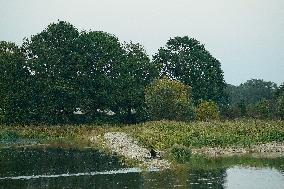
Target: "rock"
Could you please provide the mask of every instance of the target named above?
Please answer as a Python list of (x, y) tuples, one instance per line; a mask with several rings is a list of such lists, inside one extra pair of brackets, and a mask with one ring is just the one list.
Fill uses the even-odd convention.
[(151, 159), (151, 154), (149, 150), (138, 145), (138, 142), (134, 140), (134, 139), (123, 132), (109, 132), (104, 134), (104, 140), (107, 146), (111, 151), (130, 159), (134, 159), (142, 162), (141, 166), (147, 166), (145, 167), (151, 168), (166, 169), (170, 167), (170, 163), (165, 160), (155, 159)]

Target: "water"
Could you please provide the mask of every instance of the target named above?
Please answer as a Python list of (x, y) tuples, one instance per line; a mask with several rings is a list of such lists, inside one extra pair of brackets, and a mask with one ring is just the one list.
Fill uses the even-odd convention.
[(186, 168), (182, 168), (175, 170), (160, 171), (154, 170), (143, 171), (137, 168), (126, 167), (119, 161), (117, 157), (108, 156), (98, 151), (89, 149), (82, 150), (70, 149), (44, 148), (32, 149), (17, 148), (19, 149), (0, 149), (0, 189), (34, 188), (38, 189), (45, 188), (112, 188), (206, 188), (227, 188), (234, 189), (240, 188), (259, 189), (263, 188), (284, 189), (284, 158), (278, 158), (272, 159), (248, 158), (213, 159), (195, 158)]

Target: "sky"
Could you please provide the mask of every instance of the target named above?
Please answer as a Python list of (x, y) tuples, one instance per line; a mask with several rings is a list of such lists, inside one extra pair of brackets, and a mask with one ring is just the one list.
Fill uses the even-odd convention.
[(47, 25), (58, 20), (68, 21), (80, 30), (104, 31), (116, 35), (122, 41), (130, 41), (142, 43), (150, 56), (154, 55), (160, 47), (164, 46), (169, 39), (178, 36), (188, 36), (199, 40), (212, 55), (220, 61), (224, 74), (225, 81), (231, 84), (238, 85), (250, 79), (261, 79), (275, 82), (279, 85), (284, 82), (284, 0), (79, 0), (0, 0), (0, 41), (12, 41), (21, 46), (24, 38), (38, 33), (45, 29)]

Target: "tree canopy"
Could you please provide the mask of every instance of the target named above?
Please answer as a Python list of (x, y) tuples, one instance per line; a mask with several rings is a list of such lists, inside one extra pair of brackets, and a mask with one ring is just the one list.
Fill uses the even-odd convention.
[(229, 94), (230, 98), (230, 102), (231, 104), (235, 104), (239, 103), (243, 101), (247, 104), (253, 104), (261, 100), (261, 99), (265, 99), (269, 100), (273, 98), (274, 92), (276, 91), (277, 87), (278, 86), (274, 83), (269, 81), (268, 82), (261, 79), (252, 79), (243, 83), (238, 86), (228, 85), (227, 87), (227, 91)]
[[(23, 110), (29, 112), (30, 118), (29, 119), (37, 122), (58, 123), (74, 122), (78, 116), (74, 115), (74, 111), (81, 110), (87, 120), (92, 120), (99, 116), (103, 116), (109, 111), (113, 111), (115, 115), (124, 119), (131, 119), (131, 110), (135, 110), (137, 115), (145, 108), (144, 97), (144, 88), (148, 84), (159, 74), (155, 64), (151, 62), (142, 45), (133, 43), (126, 43), (122, 44), (116, 36), (102, 31), (85, 31), (79, 32), (74, 26), (67, 22), (61, 21), (51, 24), (41, 32), (24, 41), (21, 51), (10, 44), (12, 50), (19, 52), (14, 58), (13, 62), (9, 63), (8, 50), (3, 50), (6, 54), (0, 57), (6, 67), (2, 71), (8, 68), (8, 63), (12, 66), (19, 68), (5, 71), (11, 75), (15, 71), (19, 71), (26, 72), (27, 78), (23, 79), (30, 88), (26, 91), (27, 96), (33, 96), (25, 101), (29, 102), (29, 110)], [(9, 96), (16, 96), (11, 93), (3, 92), (3, 101)], [(3, 82), (11, 84), (10, 80), (3, 78)], [(3, 41), (2, 45), (3, 49), (8, 45)], [(8, 77), (3, 72), (0, 77)], [(17, 72), (21, 76), (25, 75)], [(24, 85), (23, 88), (27, 89)]]
[(25, 65), (25, 59), (24, 55), (18, 46), (13, 43), (2, 41), (0, 43), (0, 106), (1, 116), (4, 121), (9, 122), (18, 122), (24, 119), (28, 119), (28, 115), (29, 109), (25, 109), (29, 106), (26, 93), (29, 89), (29, 76), (30, 74), (28, 69)]
[(165, 74), (171, 78), (175, 78), (192, 87), (192, 96), (195, 103), (197, 103), (199, 99), (208, 100), (212, 100), (220, 104), (224, 103), (226, 101), (226, 97), (224, 91), (226, 85), (223, 78), (223, 73), (220, 62), (210, 54), (200, 42), (195, 39), (187, 37), (176, 37), (169, 40), (166, 44), (166, 46), (159, 49), (157, 54), (153, 58), (155, 63), (156, 63), (160, 66), (162, 74)]
[[(256, 79), (249, 80), (240, 86), (226, 85), (224, 80), (220, 62), (210, 54), (200, 42), (195, 39), (187, 37), (176, 37), (169, 40), (164, 47), (160, 48), (151, 61), (142, 44), (130, 42), (121, 43), (117, 36), (101, 31), (80, 31), (70, 23), (63, 21), (49, 24), (46, 29), (37, 34), (25, 39), (23, 45), (19, 47), (11, 42), (0, 41), (0, 121), (7, 123), (47, 123), (51, 124), (92, 122), (105, 120), (132, 123), (145, 120), (149, 118), (156, 119), (166, 119), (189, 120), (194, 117), (193, 105), (205, 115), (209, 110), (216, 116), (221, 111), (221, 116), (226, 114), (230, 118), (249, 116), (258, 118), (263, 117), (271, 118), (273, 113), (283, 119), (283, 85), (278, 88), (275, 83)], [(204, 102), (201, 106), (198, 102)], [(80, 116), (75, 112), (81, 112)]]

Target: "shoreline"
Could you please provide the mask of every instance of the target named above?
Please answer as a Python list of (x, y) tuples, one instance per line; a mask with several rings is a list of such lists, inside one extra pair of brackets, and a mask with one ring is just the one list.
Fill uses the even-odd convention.
[(264, 157), (269, 158), (280, 157), (284, 157), (284, 143), (271, 142), (269, 143), (256, 144), (248, 147), (238, 147), (234, 146), (230, 147), (210, 147), (192, 148), (192, 154), (195, 155), (204, 155), (208, 157), (224, 157), (241, 156), (250, 155), (254, 157)]
[[(35, 147), (44, 148), (48, 147), (55, 148), (75, 148), (80, 149), (89, 148), (101, 150), (108, 154), (116, 154), (120, 156), (122, 161), (124, 161), (128, 164), (138, 165), (140, 161), (141, 166), (155, 166), (157, 163), (149, 158), (149, 150), (152, 148), (158, 152), (161, 152), (162, 160), (166, 160), (170, 163), (175, 163), (176, 157), (182, 155), (181, 161), (186, 160), (191, 156), (214, 157), (221, 157), (244, 156), (248, 155), (256, 157), (284, 157), (284, 121), (268, 120), (244, 120), (201, 122), (202, 121), (186, 122), (182, 122), (162, 120), (160, 121), (152, 121), (131, 125), (111, 125), (106, 124), (100, 125), (56, 125), (52, 126), (44, 125), (0, 125), (0, 148), (13, 147), (31, 148)], [(183, 153), (181, 154), (174, 154), (170, 151), (177, 146), (175, 153)], [(108, 133), (119, 133), (118, 135), (106, 134)]]
[[(170, 168), (172, 164), (176, 164), (174, 160), (172, 161), (166, 158), (164, 160), (163, 156), (159, 159), (151, 159), (149, 150), (142, 146), (139, 146), (137, 141), (130, 136), (126, 133), (122, 132), (108, 132), (103, 135), (103, 140), (98, 140), (99, 136), (94, 136), (89, 139), (94, 143), (102, 142), (104, 147), (102, 148), (107, 148), (111, 153), (115, 153), (120, 155), (127, 159), (137, 160), (142, 163), (139, 164), (140, 167), (155, 168), (161, 169), (161, 170)], [(192, 154), (194, 156), (203, 156), (209, 158), (222, 158), (238, 156), (241, 157), (247, 156), (251, 156), (255, 158), (271, 158), (284, 157), (284, 143), (271, 142), (271, 143), (253, 145), (249, 147), (244, 148), (240, 147), (211, 147), (191, 148)], [(167, 148), (165, 151), (161, 151), (162, 154), (169, 150)]]

